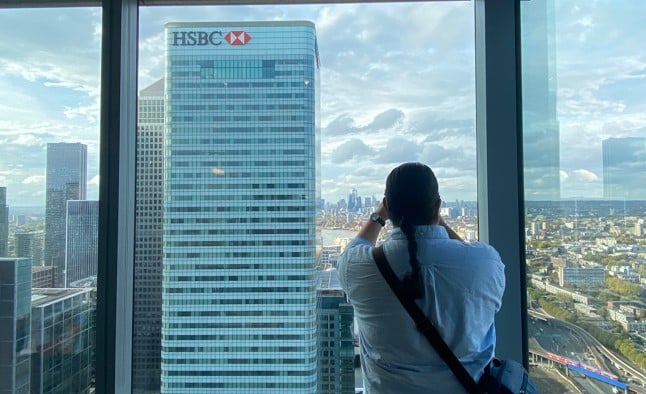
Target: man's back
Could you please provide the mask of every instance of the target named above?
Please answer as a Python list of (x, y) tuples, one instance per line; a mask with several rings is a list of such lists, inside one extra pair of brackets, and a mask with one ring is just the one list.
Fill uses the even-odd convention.
[[(478, 243), (471, 244), (449, 239), (445, 227), (434, 225), (416, 227), (417, 254), (425, 290), (424, 296), (417, 303), (436, 326), (448, 344), (475, 378), (478, 379), (484, 367), (493, 358), (495, 342), (494, 315), (500, 307), (504, 286), (504, 267), (497, 252), (489, 246)], [(355, 309), (355, 315), (359, 323), (364, 381), (368, 393), (417, 392), (461, 392), (462, 388), (444, 362), (416, 327), (379, 272), (371, 255), (372, 243), (360, 238), (354, 238), (340, 259), (339, 272), (341, 283)], [(409, 262), (406, 237), (399, 229), (395, 229), (390, 240), (384, 244), (384, 251), (392, 268), (400, 278), (411, 269)]]

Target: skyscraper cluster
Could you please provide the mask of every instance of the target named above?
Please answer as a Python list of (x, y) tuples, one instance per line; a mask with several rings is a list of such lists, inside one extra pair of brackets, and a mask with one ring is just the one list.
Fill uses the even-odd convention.
[[(93, 386), (95, 290), (91, 288), (71, 288), (96, 275), (98, 259), (97, 245), (98, 229), (98, 201), (86, 201), (87, 167), (87, 147), (79, 143), (49, 143), (47, 147), (45, 231), (32, 229), (15, 231), (12, 252), (8, 251), (8, 208), (6, 202), (6, 188), (0, 188), (0, 295), (2, 330), (0, 337), (0, 393), (89, 393)], [(3, 257), (9, 254), (17, 257)]]

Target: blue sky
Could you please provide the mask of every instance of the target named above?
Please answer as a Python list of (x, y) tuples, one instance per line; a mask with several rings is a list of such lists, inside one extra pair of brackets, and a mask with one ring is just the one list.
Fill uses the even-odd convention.
[[(139, 88), (144, 88), (163, 76), (164, 22), (247, 20), (312, 20), (316, 25), (321, 60), (322, 196), (333, 201), (346, 196), (355, 187), (361, 195), (382, 195), (385, 175), (400, 162), (418, 160), (429, 164), (438, 174), (443, 199), (476, 199), (475, 102), (473, 4), (469, 2), (440, 2), (432, 3), (261, 7), (150, 7), (141, 9)], [(10, 206), (44, 205), (45, 183), (45, 148), (47, 142), (82, 142), (88, 145), (88, 198), (98, 198), (98, 153), (101, 17), (100, 9), (54, 9), (0, 10), (0, 159), (0, 186), (7, 186)], [(646, 13), (646, 2), (622, 1), (558, 1), (555, 8), (557, 92), (561, 150), (561, 196), (602, 197), (601, 140), (611, 137), (646, 136), (646, 53), (643, 49), (646, 33), (642, 18)]]

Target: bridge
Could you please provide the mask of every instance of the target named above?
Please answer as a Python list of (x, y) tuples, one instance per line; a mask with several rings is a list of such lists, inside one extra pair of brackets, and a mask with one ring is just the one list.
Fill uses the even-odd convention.
[(564, 367), (566, 376), (569, 376), (570, 371), (574, 371), (612, 386), (618, 390), (622, 390), (624, 393), (628, 394), (629, 386), (625, 383), (619, 381), (619, 377), (600, 369), (580, 362), (580, 361), (571, 359), (548, 352), (543, 352), (534, 350), (530, 350), (530, 360), (535, 363), (540, 362), (547, 363), (551, 365), (558, 364)]

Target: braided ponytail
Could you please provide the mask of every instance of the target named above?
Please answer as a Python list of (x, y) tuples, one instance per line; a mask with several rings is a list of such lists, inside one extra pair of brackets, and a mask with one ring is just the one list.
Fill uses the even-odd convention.
[(405, 289), (410, 292), (411, 295), (414, 299), (423, 297), (424, 294), (423, 289), (423, 284), (420, 273), (419, 263), (417, 259), (417, 243), (415, 239), (415, 226), (410, 223), (406, 218), (402, 218), (400, 228), (407, 238), (408, 244), (409, 262), (413, 271), (406, 274), (403, 281)]
[(391, 171), (386, 180), (385, 196), (391, 222), (405, 234), (408, 244), (409, 261), (413, 271), (404, 276), (404, 286), (411, 294), (413, 298), (421, 298), (424, 294), (424, 287), (420, 270), (420, 266), (417, 256), (417, 243), (415, 239), (415, 226), (431, 224), (437, 222), (435, 207), (436, 202), (440, 200), (437, 179), (429, 167), (420, 163), (404, 163)]

